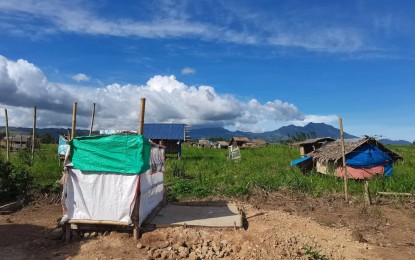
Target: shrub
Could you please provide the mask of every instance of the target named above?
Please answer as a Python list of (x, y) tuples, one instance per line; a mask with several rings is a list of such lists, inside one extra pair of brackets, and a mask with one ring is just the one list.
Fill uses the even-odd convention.
[(0, 202), (4, 202), (12, 200), (17, 198), (21, 198), (25, 196), (33, 182), (32, 178), (24, 168), (13, 166), (11, 163), (3, 161), (0, 157)]

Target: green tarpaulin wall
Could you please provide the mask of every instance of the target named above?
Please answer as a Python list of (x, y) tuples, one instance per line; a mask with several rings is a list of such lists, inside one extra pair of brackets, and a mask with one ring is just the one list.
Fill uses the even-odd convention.
[(115, 135), (93, 136), (77, 137), (69, 142), (70, 148), (70, 154), (69, 158), (73, 164), (73, 167), (87, 173), (88, 171), (101, 172), (110, 172), (126, 174), (140, 174), (146, 172), (150, 167), (150, 145), (149, 141), (144, 139), (142, 135), (122, 134)]

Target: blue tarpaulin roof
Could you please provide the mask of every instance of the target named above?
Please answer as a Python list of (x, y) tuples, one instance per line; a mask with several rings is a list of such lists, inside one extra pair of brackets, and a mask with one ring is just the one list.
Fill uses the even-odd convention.
[(171, 124), (151, 123), (149, 124), (144, 124), (144, 137), (150, 139), (156, 139), (184, 141), (185, 139), (185, 124)]
[(302, 158), (301, 158), (291, 161), (291, 166), (293, 166), (305, 161), (313, 157), (311, 156), (307, 156)]
[(393, 162), (392, 158), (384, 151), (377, 147), (373, 145), (367, 143), (357, 148), (351, 152), (346, 156), (346, 164), (350, 166), (367, 168), (376, 166), (381, 165), (386, 165)]

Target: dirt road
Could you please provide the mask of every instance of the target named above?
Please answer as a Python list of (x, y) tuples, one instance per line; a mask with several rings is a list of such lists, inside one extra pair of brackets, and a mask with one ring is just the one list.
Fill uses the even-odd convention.
[(346, 205), (340, 196), (332, 196), (317, 198), (301, 195), (274, 193), (257, 195), (243, 200), (234, 200), (244, 211), (246, 215), (245, 229), (237, 230), (180, 227), (159, 229), (144, 233), (140, 241), (136, 243), (128, 233), (113, 232), (105, 234), (88, 233), (82, 237), (74, 236), (72, 243), (68, 244), (52, 239), (52, 233), (61, 214), (59, 205), (40, 204), (28, 206), (13, 214), (0, 216), (0, 258), (5, 259), (175, 259), (183, 258), (188, 259), (358, 259), (415, 259), (415, 201), (377, 201), (378, 204), (366, 209), (356, 200)]

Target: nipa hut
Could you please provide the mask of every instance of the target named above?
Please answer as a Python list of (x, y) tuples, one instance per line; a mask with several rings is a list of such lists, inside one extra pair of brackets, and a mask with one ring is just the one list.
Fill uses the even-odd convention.
[(299, 146), (300, 148), (300, 153), (301, 157), (304, 157), (311, 153), (315, 151), (319, 148), (321, 147), (328, 142), (331, 142), (336, 140), (330, 137), (323, 137), (321, 138), (308, 139), (301, 142), (297, 142), (292, 144), (294, 146)]
[[(391, 176), (393, 171), (393, 162), (404, 159), (400, 155), (389, 149), (375, 139), (373, 138), (367, 137), (359, 140), (345, 140), (345, 146), (346, 168), (348, 177), (356, 179), (365, 179), (373, 177), (375, 175)], [(312, 156), (316, 170), (321, 173), (326, 174), (333, 174), (343, 178), (342, 157), (343, 156), (341, 143), (338, 139), (337, 141), (328, 143), (315, 151)]]
[(235, 145), (239, 147), (240, 147), (244, 146), (248, 141), (249, 143), (249, 139), (246, 137), (233, 137), (230, 142), (229, 145), (231, 146), (235, 146)]

